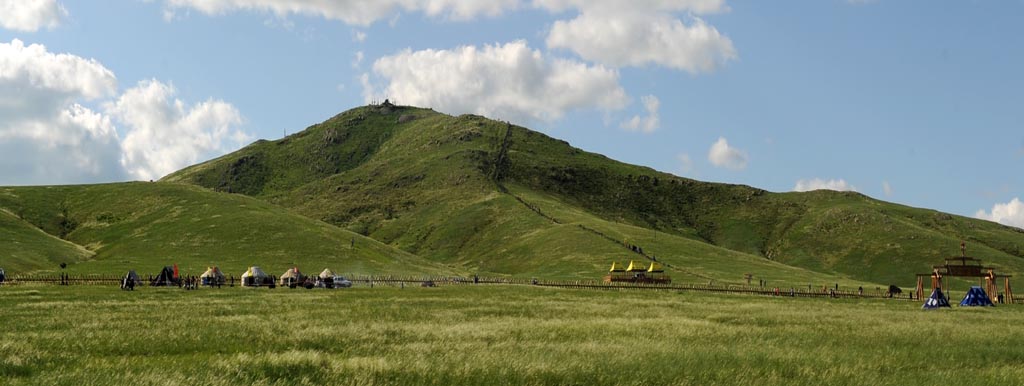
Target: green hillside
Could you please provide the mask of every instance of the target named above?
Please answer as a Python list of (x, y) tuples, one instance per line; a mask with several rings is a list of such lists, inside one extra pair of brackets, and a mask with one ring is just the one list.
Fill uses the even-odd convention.
[[(221, 191), (244, 193), (370, 237), (435, 262), (455, 265), (465, 270), (504, 274), (594, 278), (612, 261), (655, 256), (672, 264), (672, 274), (687, 280), (739, 282), (743, 273), (786, 282), (845, 280), (912, 285), (915, 273), (928, 271), (945, 256), (958, 253), (960, 240), (967, 240), (974, 255), (1009, 273), (1024, 273), (1024, 234), (1021, 230), (983, 221), (897, 205), (846, 192), (773, 193), (746, 186), (701, 182), (618, 162), (528, 129), (472, 115), (450, 116), (417, 107), (367, 106), (354, 109), (278, 141), (260, 141), (242, 150), (170, 175), (164, 181), (187, 182)], [(632, 252), (626, 245), (642, 247), (646, 257)]]
[(15, 214), (6, 210), (0, 210), (0, 240), (4, 240), (0, 245), (0, 268), (4, 268), (9, 273), (31, 271), (41, 269), (58, 267), (60, 263), (67, 263), (72, 264), (87, 259), (92, 256), (91, 252), (81, 247), (48, 234), (31, 224), (22, 220)]
[(0, 265), (7, 264), (9, 274), (19, 270), (57, 271), (57, 261), (77, 261), (94, 254), (87, 262), (72, 265), (68, 270), (74, 273), (118, 273), (132, 268), (143, 274), (158, 272), (161, 267), (176, 263), (185, 274), (199, 274), (209, 265), (219, 265), (226, 274), (238, 276), (250, 265), (259, 265), (271, 274), (278, 275), (294, 264), (305, 270), (318, 272), (327, 267), (339, 272), (356, 273), (436, 274), (458, 272), (387, 246), (376, 241), (306, 217), (300, 216), (268, 203), (241, 195), (223, 194), (188, 185), (164, 183), (125, 183), (95, 185), (3, 188), (0, 197), (0, 208), (8, 212), (23, 214), (24, 222), (1, 211), (2, 232), (34, 236), (22, 236), (24, 247), (4, 243), (5, 250)]

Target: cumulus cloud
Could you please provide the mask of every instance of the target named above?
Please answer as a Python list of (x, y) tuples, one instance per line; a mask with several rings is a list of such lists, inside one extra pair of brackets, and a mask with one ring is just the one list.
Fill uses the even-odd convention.
[(1009, 203), (996, 203), (989, 213), (983, 209), (976, 212), (975, 217), (982, 219), (1000, 223), (1006, 225), (1024, 229), (1024, 203), (1018, 198), (1013, 198)]
[(708, 160), (716, 167), (721, 167), (733, 170), (741, 170), (746, 168), (749, 158), (746, 152), (730, 146), (724, 137), (720, 137), (710, 148), (708, 156)]
[(641, 100), (647, 115), (643, 117), (636, 115), (620, 124), (620, 127), (630, 131), (637, 131), (645, 133), (651, 133), (660, 127), (660, 118), (659, 114), (660, 100), (654, 95), (641, 96)]
[(708, 14), (724, 12), (728, 10), (725, 0), (635, 0), (627, 3), (620, 0), (532, 0), (532, 6), (547, 9), (554, 12), (564, 12), (572, 9), (585, 10), (593, 10), (607, 12), (623, 12), (637, 10), (660, 12), (690, 12), (696, 14)]
[(81, 103), (113, 95), (117, 88), (117, 80), (113, 73), (97, 61), (72, 55), (49, 53), (45, 46), (35, 44), (27, 45), (16, 39), (8, 43), (0, 43), (0, 156), (0, 184), (38, 184), (56, 181), (71, 183), (87, 182), (97, 179), (116, 179), (123, 175), (117, 170), (118, 138), (116, 131), (108, 118), (85, 107)]
[(122, 142), (121, 166), (132, 176), (139, 179), (155, 179), (211, 156), (237, 149), (249, 138), (236, 127), (242, 123), (241, 115), (236, 108), (225, 102), (212, 99), (190, 106), (175, 97), (176, 91), (173, 85), (154, 80), (140, 81), (136, 87), (126, 90), (117, 100), (106, 105), (106, 112), (126, 125), (128, 131)]
[(219, 15), (236, 11), (245, 11), (268, 12), (280, 17), (291, 15), (317, 16), (332, 20), (338, 20), (350, 25), (367, 26), (377, 21), (391, 17), (400, 12), (420, 12), (431, 17), (442, 17), (455, 20), (467, 20), (479, 16), (496, 16), (519, 6), (519, 0), (491, 0), (487, 1), (471, 0), (358, 0), (336, 1), (312, 0), (165, 0), (166, 13), (173, 16), (178, 9), (194, 9), (208, 15)]
[[(548, 47), (569, 49), (585, 59), (615, 66), (642, 66), (650, 64), (696, 73), (713, 71), (738, 56), (731, 40), (696, 16), (687, 17), (687, 22), (666, 13), (656, 13), (625, 10), (617, 10), (613, 12), (585, 11), (573, 20), (555, 22), (546, 40)], [(622, 2), (623, 6), (632, 5), (628, 2)]]
[(848, 183), (843, 179), (833, 179), (825, 180), (818, 178), (814, 178), (812, 179), (804, 179), (798, 180), (793, 190), (797, 192), (804, 192), (818, 190), (849, 191), (857, 191), (856, 187)]
[(540, 51), (529, 48), (524, 40), (500, 45), (464, 46), (449, 50), (405, 50), (391, 56), (382, 57), (373, 63), (373, 72), (386, 84), (379, 88), (373, 85), (367, 73), (361, 77), (366, 100), (392, 98), (404, 104), (432, 107), (456, 113), (476, 113), (501, 119), (547, 121), (561, 118), (568, 110), (594, 108), (610, 111), (624, 108), (628, 99), (619, 82), (619, 72), (599, 65), (591, 66), (571, 60), (546, 58)]
[[(197, 161), (215, 151), (228, 150), (241, 139), (240, 131), (229, 129), (240, 121), (237, 110), (221, 101), (208, 101), (187, 110), (179, 99), (170, 100), (174, 88), (153, 81), (144, 84), (157, 88), (147, 93), (141, 91), (148, 87), (131, 88), (100, 112), (85, 106), (90, 102), (101, 102), (117, 94), (117, 80), (114, 73), (95, 60), (68, 54), (54, 54), (39, 44), (26, 45), (17, 39), (7, 43), (0, 43), (0, 185), (75, 183), (123, 180), (127, 178), (150, 179)], [(120, 134), (115, 124), (122, 124)]]
[(893, 190), (891, 186), (888, 181), (883, 181), (882, 185), (884, 194), (888, 197), (892, 196), (893, 192)]
[(0, 0), (0, 27), (6, 29), (27, 32), (33, 32), (43, 28), (53, 28), (60, 24), (61, 19), (67, 15), (66, 9), (55, 0)]
[[(731, 40), (697, 16), (728, 11), (725, 0), (531, 0), (358, 0), (336, 1), (310, 0), (165, 0), (165, 12), (171, 20), (178, 9), (193, 9), (210, 16), (239, 11), (267, 12), (282, 18), (292, 15), (317, 16), (357, 26), (367, 26), (377, 21), (396, 17), (403, 12), (418, 12), (428, 16), (457, 20), (469, 20), (482, 16), (497, 16), (516, 9), (530, 7), (556, 14), (575, 10), (577, 14), (572, 20), (557, 20), (546, 37), (549, 48), (564, 48), (574, 52), (584, 59), (612, 66), (642, 66), (650, 64), (696, 73), (711, 71), (736, 58), (737, 54)], [(366, 35), (356, 32), (354, 40), (362, 42)]]

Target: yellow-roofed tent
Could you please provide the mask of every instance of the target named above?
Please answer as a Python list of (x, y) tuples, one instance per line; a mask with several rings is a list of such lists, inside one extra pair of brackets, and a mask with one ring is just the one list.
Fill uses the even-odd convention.
[(647, 271), (649, 273), (663, 273), (664, 271), (663, 265), (657, 262), (652, 262), (650, 266)]
[(633, 261), (631, 260), (629, 265), (626, 270), (628, 272), (645, 272), (647, 269), (642, 262)]
[(609, 272), (616, 273), (621, 272), (625, 272), (625, 268), (619, 263), (617, 262), (613, 262), (610, 269), (609, 268)]

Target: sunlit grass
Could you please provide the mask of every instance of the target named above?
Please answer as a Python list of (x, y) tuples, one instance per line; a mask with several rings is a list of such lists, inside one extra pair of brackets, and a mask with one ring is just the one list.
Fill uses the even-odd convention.
[(581, 291), (509, 286), (477, 286), (426, 288), (358, 288), (347, 290), (225, 289), (192, 291), (147, 288), (130, 293), (103, 287), (19, 287), (0, 287), (0, 378), (7, 384), (361, 384), (902, 384), (1020, 384), (1024, 379), (1022, 343), (1024, 335), (1016, 325), (1024, 312), (1019, 306), (922, 312), (916, 302), (873, 300), (823, 300), (637, 291)]

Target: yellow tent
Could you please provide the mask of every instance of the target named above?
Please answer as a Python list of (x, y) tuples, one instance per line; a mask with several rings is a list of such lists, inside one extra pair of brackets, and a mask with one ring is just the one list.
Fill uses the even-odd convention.
[(663, 267), (660, 263), (656, 262), (652, 262), (651, 265), (647, 271), (649, 273), (663, 273), (664, 271)]
[(631, 260), (629, 265), (626, 270), (628, 272), (642, 272), (646, 271), (646, 268), (643, 263)]
[(609, 271), (610, 272), (614, 273), (619, 272), (625, 272), (625, 270), (620, 263), (616, 262), (613, 262)]

